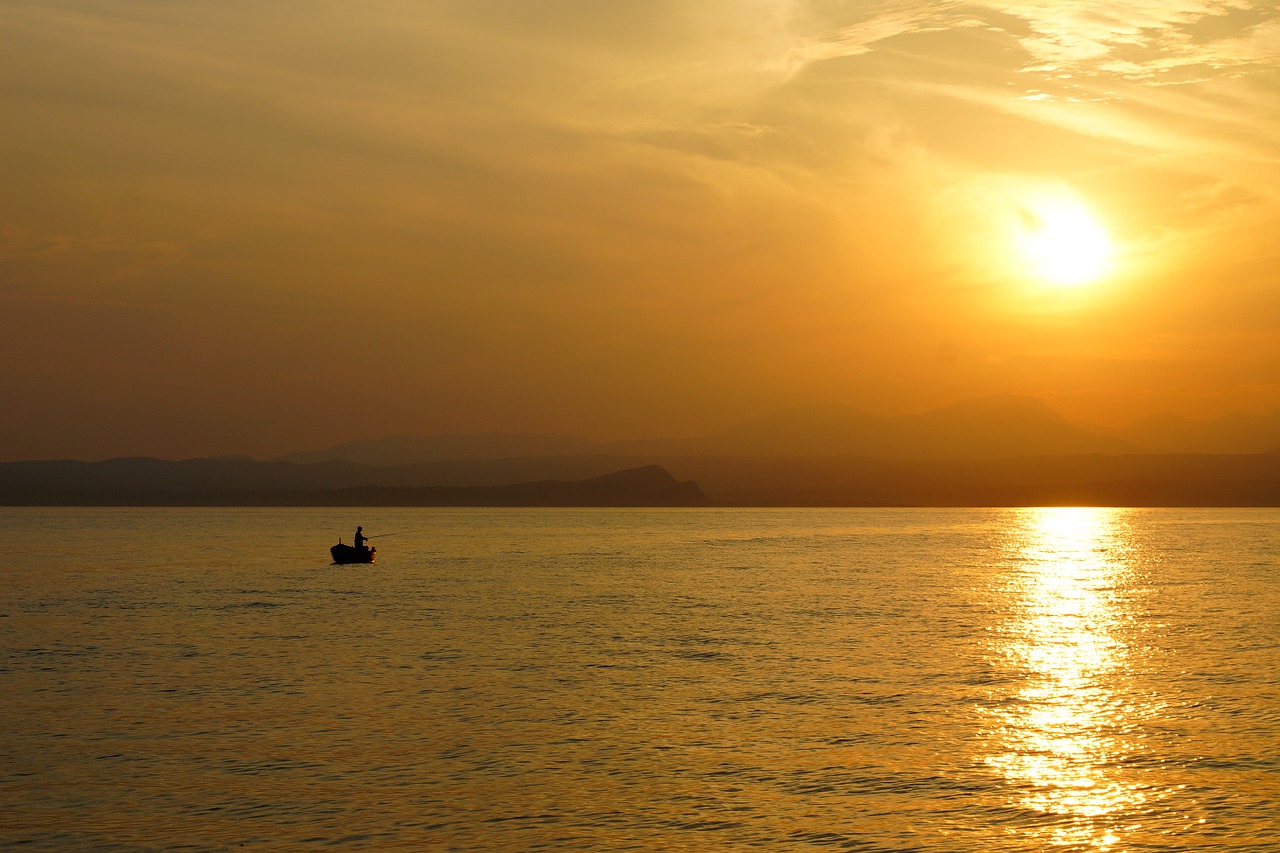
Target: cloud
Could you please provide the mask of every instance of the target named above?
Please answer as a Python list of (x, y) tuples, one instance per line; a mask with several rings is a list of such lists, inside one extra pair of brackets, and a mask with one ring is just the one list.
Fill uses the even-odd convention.
[[(1234, 0), (1051, 3), (803, 0), (432, 0), (219, 0), (49, 0), (0, 4), (0, 112), (7, 122), (0, 140), (0, 253), (5, 285), (44, 325), (9, 344), (17, 354), (95, 322), (88, 308), (72, 321), (53, 301), (161, 308), (170, 321), (139, 363), (187, 342), (236, 390), (240, 380), (270, 397), (269, 378), (244, 367), (276, 337), (298, 350), (296, 374), (368, 375), (410, 431), (475, 397), (495, 419), (533, 411), (536, 398), (581, 398), (576, 415), (607, 426), (663, 421), (658, 404), (714, 419), (833, 388), (903, 401), (917, 390), (901, 374), (865, 368), (889, 352), (905, 363), (949, 339), (963, 349), (965, 371), (985, 363), (980, 346), (955, 327), (1000, 314), (969, 247), (996, 230), (1018, 188), (1045, 182), (1086, 196), (1121, 231), (1163, 248), (1211, 233), (1221, 251), (1188, 258), (1256, 257), (1276, 213), (1278, 129), (1275, 10)], [(358, 370), (351, 350), (306, 346), (339, 320), (361, 324)], [(664, 402), (669, 383), (645, 365), (659, 350), (683, 396)], [(58, 355), (69, 378), (94, 359), (72, 347)], [(991, 330), (992, 345), (1017, 354), (1012, 321)], [(1201, 267), (1169, 272), (1184, 289)], [(225, 328), (256, 330), (232, 342)]]
[(1170, 68), (1182, 65), (1200, 65), (1228, 72), (1242, 67), (1273, 62), (1277, 56), (1275, 7), (1236, 0), (1091, 0), (1069, 3), (990, 0), (982, 2), (881, 3), (856, 21), (807, 38), (797, 47), (797, 55), (808, 63), (864, 53), (895, 36), (968, 26), (1000, 27), (1016, 37), (1032, 59), (1023, 70), (1059, 74), (1120, 73), (1133, 80), (1155, 81)]

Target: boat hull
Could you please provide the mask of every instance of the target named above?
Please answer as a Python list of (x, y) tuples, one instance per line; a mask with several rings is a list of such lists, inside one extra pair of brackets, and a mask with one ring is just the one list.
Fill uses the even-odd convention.
[(376, 556), (376, 548), (367, 547), (359, 548), (341, 543), (330, 547), (331, 555), (335, 564), (343, 564), (374, 563)]

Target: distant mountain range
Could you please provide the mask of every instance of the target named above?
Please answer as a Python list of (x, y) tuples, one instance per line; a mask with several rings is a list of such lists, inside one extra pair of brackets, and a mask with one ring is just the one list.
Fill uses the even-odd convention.
[(411, 469), (375, 468), (344, 463), (299, 464), (210, 459), (175, 462), (143, 458), (126, 458), (95, 463), (73, 462), (0, 463), (0, 505), (107, 506), (630, 506), (703, 506), (709, 502), (695, 482), (680, 482), (655, 464), (573, 481), (545, 480), (504, 484), (444, 485), (420, 482)]
[(351, 443), (263, 462), (241, 457), (171, 461), (137, 458), (92, 463), (65, 461), (0, 463), (0, 505), (550, 505), (579, 506), (798, 505), (998, 506), (1072, 504), (1280, 506), (1280, 416), (1225, 418), (1207, 423), (1172, 417), (1150, 418), (1116, 431), (1072, 423), (1037, 401), (1014, 396), (970, 400), (923, 414), (887, 417), (836, 406), (796, 409), (748, 422), (720, 435), (688, 439), (600, 442), (564, 435), (483, 435), (388, 438)]
[(1280, 452), (1280, 411), (1264, 416), (1251, 416), (1233, 414), (1211, 421), (1196, 421), (1172, 414), (1149, 416), (1121, 429), (1113, 430), (1111, 434), (1145, 451), (1167, 453), (1212, 453), (1216, 454)]
[(1146, 418), (1119, 430), (1070, 422), (1041, 402), (1029, 397), (995, 396), (964, 401), (924, 413), (893, 416), (873, 415), (848, 406), (832, 405), (797, 408), (747, 422), (719, 435), (680, 439), (602, 442), (561, 434), (483, 434), (416, 437), (398, 436), (348, 443), (325, 449), (285, 455), (277, 460), (298, 463), (345, 461), (374, 466), (409, 465), (461, 460), (506, 459), (595, 455), (638, 457), (702, 456), (775, 457), (818, 456), (851, 456), (891, 459), (992, 459), (1048, 455), (1164, 453), (1251, 454), (1280, 451), (1280, 412), (1256, 417), (1233, 415), (1206, 423), (1169, 415)]
[(101, 462), (25, 462), (0, 464), (0, 505), (89, 506), (645, 506), (1021, 506), (1075, 504), (1125, 506), (1280, 506), (1280, 453), (1251, 455), (1089, 454), (986, 459), (910, 460), (844, 456), (784, 457), (688, 456), (659, 458), (660, 465), (638, 457), (588, 455), (494, 460), (458, 460), (409, 466), (366, 466), (348, 462), (298, 463), (211, 459), (174, 462), (151, 459), (120, 459)]
[(322, 450), (298, 452), (278, 457), (276, 461), (300, 464), (334, 461), (342, 461), (374, 466), (391, 466), (410, 465), (458, 459), (491, 459), (592, 454), (604, 452), (607, 445), (584, 438), (554, 434), (490, 434), (442, 435), (422, 437), (396, 436), (349, 442)]

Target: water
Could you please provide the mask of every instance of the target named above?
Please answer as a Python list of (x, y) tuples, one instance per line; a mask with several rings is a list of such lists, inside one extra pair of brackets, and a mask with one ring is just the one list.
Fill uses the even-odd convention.
[[(473, 850), (1236, 851), (1280, 851), (1280, 515), (1273, 510), (18, 510), (0, 510), (6, 553), (0, 614), (0, 845), (32, 850)], [(381, 540), (375, 566), (328, 566), (327, 545), (362, 522), (369, 533), (413, 531)]]

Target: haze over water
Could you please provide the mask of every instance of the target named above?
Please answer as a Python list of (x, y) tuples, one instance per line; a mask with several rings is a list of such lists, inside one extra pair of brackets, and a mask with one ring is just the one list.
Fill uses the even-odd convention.
[[(1070, 509), (954, 510), (0, 510), (6, 546), (0, 656), (0, 845), (37, 850), (260, 850), (317, 847), (436, 850), (1272, 851), (1280, 849), (1280, 545), (1275, 510)], [(360, 523), (378, 540), (378, 564), (330, 567), (326, 548)]]

